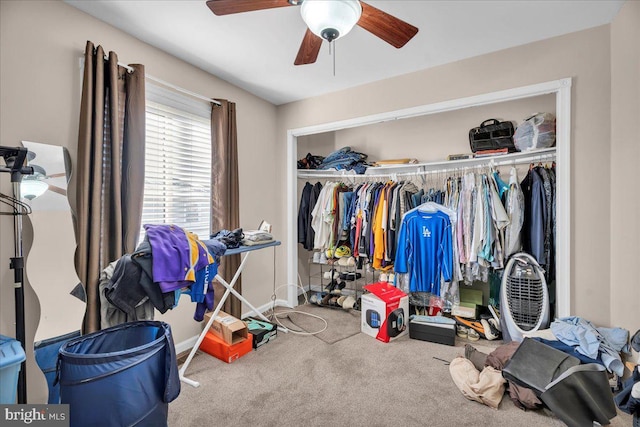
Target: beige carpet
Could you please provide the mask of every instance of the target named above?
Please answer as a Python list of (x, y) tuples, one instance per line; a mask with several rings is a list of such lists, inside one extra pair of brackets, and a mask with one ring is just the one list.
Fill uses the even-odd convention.
[[(521, 411), (505, 395), (498, 410), (465, 399), (451, 380), (446, 362), (463, 353), (466, 340), (457, 340), (455, 347), (413, 340), (406, 336), (385, 345), (361, 332), (330, 344), (314, 337), (280, 333), (276, 339), (230, 364), (222, 362), (206, 354), (199, 354), (193, 360), (185, 375), (202, 383), (197, 389), (183, 383), (181, 395), (169, 405), (169, 426), (274, 426), (360, 426), (364, 427), (387, 426), (453, 426), (460, 427), (499, 426), (564, 426), (562, 422), (543, 411)], [(343, 311), (324, 310), (324, 315), (333, 329), (344, 320)], [(613, 427), (631, 426), (631, 417), (622, 413), (611, 421)], [(496, 343), (481, 341), (473, 344), (483, 351), (490, 351)], [(352, 321), (359, 324), (359, 317), (353, 316)]]
[(327, 329), (313, 336), (328, 344), (332, 344), (360, 333), (360, 320), (361, 312), (354, 310), (345, 310), (337, 308), (331, 308), (323, 307), (311, 304), (297, 306), (294, 310), (303, 313), (295, 313), (288, 309), (276, 308), (281, 325), (296, 331), (315, 332), (322, 330), (325, 326), (322, 320), (303, 314), (304, 313), (309, 313), (327, 320)]

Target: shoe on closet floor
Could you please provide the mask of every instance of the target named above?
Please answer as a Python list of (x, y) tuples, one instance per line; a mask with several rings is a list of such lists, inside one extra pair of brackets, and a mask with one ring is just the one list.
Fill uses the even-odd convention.
[(331, 280), (329, 284), (326, 287), (325, 285), (325, 290), (329, 292), (332, 292), (337, 287), (338, 283), (336, 280)]
[(472, 328), (468, 328), (468, 336), (467, 338), (471, 341), (477, 341), (480, 339), (480, 335), (476, 330)]
[(329, 305), (329, 302), (332, 297), (333, 297), (330, 293), (326, 293), (328, 294), (324, 295), (321, 301), (321, 305)]
[(460, 325), (457, 325), (456, 333), (458, 337), (463, 338), (468, 338), (469, 330), (468, 328)]
[(345, 267), (355, 267), (356, 263), (355, 258), (351, 257), (342, 257), (337, 260), (338, 265)]
[(333, 280), (338, 278), (339, 277), (339, 273), (334, 269), (333, 268), (329, 271), (327, 271), (323, 274), (323, 278), (326, 279)]
[(344, 272), (339, 274), (339, 276), (341, 280), (353, 281), (362, 278), (361, 273), (355, 272)]
[(352, 296), (346, 296), (341, 305), (345, 309), (351, 309), (355, 307), (356, 301)]
[(494, 326), (496, 322), (495, 323), (495, 319), (491, 318), (487, 320), (485, 319), (481, 319), (481, 323), (482, 325), (484, 330), (484, 334), (487, 340), (493, 340), (497, 339), (500, 335), (500, 331)]
[(313, 293), (309, 298), (309, 302), (313, 304), (317, 304), (318, 302), (317, 294)]

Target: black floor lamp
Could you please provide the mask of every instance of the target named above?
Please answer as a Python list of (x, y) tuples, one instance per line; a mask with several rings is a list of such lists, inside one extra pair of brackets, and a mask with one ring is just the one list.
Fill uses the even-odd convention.
[[(6, 166), (0, 166), (0, 172), (10, 172), (13, 189), (13, 204), (14, 228), (15, 256), (10, 259), (10, 268), (14, 270), (15, 298), (16, 338), (26, 351), (25, 317), (24, 302), (24, 260), (22, 246), (22, 216), (30, 212), (30, 208), (21, 202), (21, 191), (20, 186), (23, 175), (32, 175), (34, 172), (32, 167), (26, 166), (28, 150), (22, 147), (10, 147), (0, 146), (0, 156), (4, 159)], [(18, 379), (17, 400), (20, 405), (26, 403), (26, 361), (23, 360)]]

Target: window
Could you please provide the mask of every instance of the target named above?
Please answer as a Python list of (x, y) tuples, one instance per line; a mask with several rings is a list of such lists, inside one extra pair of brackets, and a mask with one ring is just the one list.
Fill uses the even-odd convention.
[[(146, 88), (146, 135), (145, 178), (142, 217), (142, 224), (174, 224), (195, 233), (203, 240), (210, 237), (211, 164), (211, 107), (209, 103), (191, 98), (147, 83)], [(144, 238), (144, 229), (140, 235)]]

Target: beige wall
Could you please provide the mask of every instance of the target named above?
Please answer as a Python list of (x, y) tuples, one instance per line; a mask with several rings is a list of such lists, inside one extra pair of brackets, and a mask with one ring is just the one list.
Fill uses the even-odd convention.
[[(241, 202), (241, 224), (246, 228), (256, 228), (261, 219), (274, 221), (279, 210), (274, 202), (280, 192), (275, 184), (275, 168), (264, 166), (276, 164), (275, 134), (276, 110), (273, 105), (184, 62), (145, 44), (102, 22), (59, 1), (0, 1), (0, 141), (2, 145), (16, 146), (23, 140), (27, 140), (68, 147), (75, 160), (81, 81), (79, 62), (87, 40), (116, 52), (121, 62), (145, 64), (148, 74), (203, 95), (228, 99), (237, 103)], [(0, 333), (14, 337), (13, 276), (8, 267), (9, 257), (13, 256), (12, 217), (0, 216)], [(250, 301), (262, 304), (269, 301), (272, 291), (273, 262), (271, 252), (253, 256), (243, 275), (245, 293)], [(194, 305), (185, 299), (176, 310), (160, 318), (172, 324), (176, 343), (198, 334), (200, 325), (192, 320)], [(46, 401), (46, 389), (28, 348), (28, 371), (29, 401), (34, 403)], [(29, 286), (26, 290), (27, 338), (32, 343), (39, 314), (38, 302)], [(3, 173), (0, 177), (0, 190), (6, 194), (11, 192), (8, 175)], [(40, 301), (41, 304), (55, 304), (55, 301)], [(55, 242), (51, 242), (51, 249), (55, 249)]]
[(450, 154), (470, 152), (468, 131), (472, 128), (478, 126), (485, 120), (493, 118), (503, 121), (511, 121), (515, 126), (536, 112), (548, 112), (555, 113), (555, 95), (546, 95), (523, 100), (519, 100), (479, 107), (468, 108), (436, 114), (391, 121), (335, 131), (332, 138), (324, 137), (323, 141), (318, 141), (318, 135), (311, 135), (298, 138), (298, 145), (301, 157), (308, 152), (315, 154), (326, 155), (338, 148), (348, 146), (357, 151), (368, 154), (368, 160), (372, 162), (385, 159), (414, 158), (420, 162), (439, 161), (444, 160)]
[(640, 242), (640, 199), (637, 184), (637, 173), (640, 162), (640, 140), (638, 128), (640, 113), (640, 1), (627, 1), (611, 24), (611, 193), (610, 212), (611, 218), (611, 323), (615, 325), (626, 325), (633, 333), (640, 328), (640, 280), (637, 273), (638, 257), (638, 242)]
[[(594, 232), (594, 224), (610, 224), (608, 201), (610, 186), (610, 65), (610, 40), (609, 25), (493, 53), (422, 71), (278, 107), (278, 120), (279, 158), (285, 158), (286, 130), (427, 104), (569, 77), (573, 77), (572, 98), (572, 218), (571, 267), (572, 280), (571, 289), (571, 312), (585, 317), (600, 325), (608, 325), (612, 323), (610, 291), (610, 238), (607, 232)], [(410, 147), (400, 142), (406, 139), (415, 140), (414, 136), (407, 136), (399, 121), (394, 144), (398, 146), (398, 157), (410, 156)], [(423, 143), (435, 148), (443, 142), (425, 136)], [(384, 157), (392, 157), (392, 148), (385, 148)], [(284, 183), (284, 164), (279, 179)], [(509, 117), (503, 112), (504, 118), (521, 119), (523, 117)], [(464, 123), (463, 133), (467, 131), (468, 123)], [(598, 196), (598, 205), (593, 204)]]

